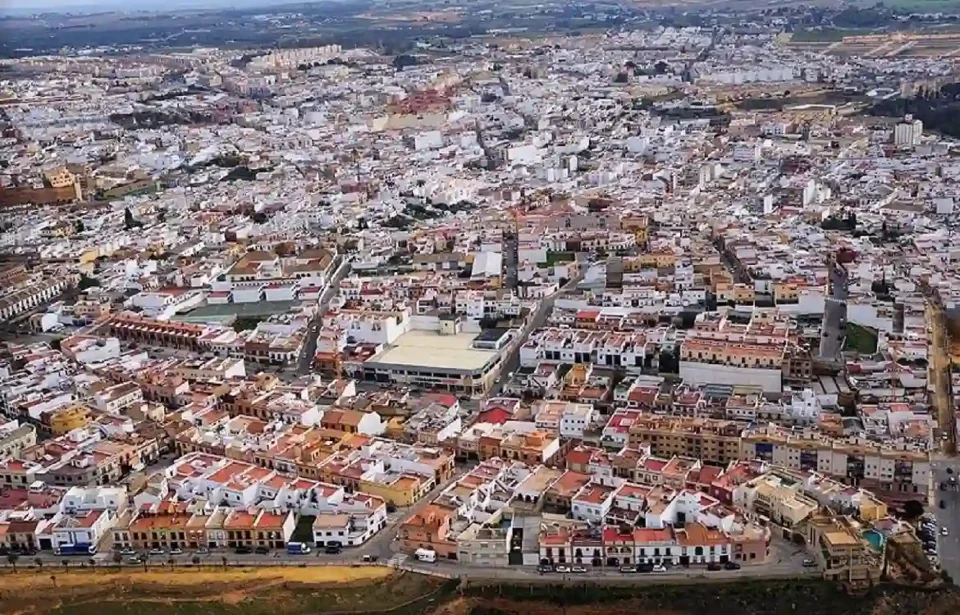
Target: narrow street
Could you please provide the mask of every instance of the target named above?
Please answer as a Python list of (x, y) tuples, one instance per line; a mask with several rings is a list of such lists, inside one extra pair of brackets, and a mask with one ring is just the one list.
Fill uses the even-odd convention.
[(587, 272), (582, 266), (580, 273), (552, 295), (541, 300), (536, 312), (521, 332), (519, 340), (514, 344), (505, 360), (498, 379), (487, 395), (492, 398), (499, 396), (502, 389), (510, 374), (516, 371), (519, 365), (519, 355), (520, 349), (527, 340), (531, 332), (543, 326), (553, 309), (554, 304), (558, 298), (574, 290)]
[(945, 315), (941, 307), (933, 299), (927, 299), (926, 316), (929, 332), (929, 382), (928, 386), (932, 387), (931, 394), (931, 403), (935, 412), (940, 433), (946, 435), (946, 439), (941, 439), (943, 452), (948, 455), (955, 455), (957, 450), (956, 439), (957, 439), (955, 413), (951, 380), (951, 368), (949, 338), (946, 330)]
[(305, 375), (310, 373), (316, 349), (319, 330), (323, 316), (328, 308), (330, 302), (337, 292), (340, 283), (350, 270), (350, 263), (348, 258), (344, 258), (329, 283), (320, 300), (317, 313), (308, 326), (306, 338), (297, 361), (297, 375)]

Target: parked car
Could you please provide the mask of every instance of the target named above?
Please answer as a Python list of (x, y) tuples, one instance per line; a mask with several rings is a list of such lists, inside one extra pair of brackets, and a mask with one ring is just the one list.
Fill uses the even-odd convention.
[(543, 573), (552, 573), (554, 570), (553, 566), (545, 564), (542, 564), (538, 566), (538, 572), (542, 574)]
[(129, 557), (126, 560), (128, 564), (141, 564), (143, 561), (141, 557), (137, 555), (133, 555)]
[(652, 572), (658, 573), (667, 572), (667, 568), (661, 564), (653, 565)]
[(362, 560), (363, 562), (367, 562), (372, 563), (378, 561), (378, 556), (376, 555), (368, 555), (370, 554), (362, 556)]
[(944, 500), (940, 500), (939, 503), (939, 508), (944, 509), (946, 508), (946, 504)]
[(165, 554), (165, 550), (161, 548), (154, 548), (149, 550), (149, 554), (152, 556), (156, 556), (163, 555)]
[(172, 556), (182, 555), (183, 553), (182, 549), (178, 548), (172, 548), (169, 553)]
[(637, 572), (637, 568), (633, 566), (620, 566), (619, 571), (622, 573), (626, 574), (633, 573)]
[(576, 565), (571, 567), (570, 572), (575, 573), (586, 573), (587, 569), (582, 566)]
[(948, 528), (944, 527), (941, 527), (940, 532), (941, 535), (943, 536), (947, 536), (949, 535), (949, 531)]
[(557, 565), (555, 568), (556, 572), (561, 573), (568, 573), (570, 572), (570, 568), (568, 566), (564, 565)]
[(709, 571), (718, 571), (722, 570), (723, 567), (718, 563), (714, 562), (708, 564), (707, 569)]
[(257, 546), (254, 551), (256, 554), (263, 555), (267, 554), (271, 551), (268, 547), (264, 546)]
[(649, 573), (653, 572), (654, 568), (652, 564), (647, 563), (643, 563), (636, 566), (636, 571), (639, 573)]
[(251, 548), (247, 546), (240, 546), (235, 549), (235, 553), (238, 554), (250, 554), (253, 552)]
[(328, 546), (324, 548), (324, 553), (332, 555), (340, 554), (342, 552), (342, 548), (339, 546)]
[(119, 552), (123, 556), (131, 556), (136, 554), (136, 551), (131, 548), (127, 547), (125, 547)]
[(205, 555), (210, 553), (210, 552), (209, 548), (204, 547), (200, 547), (194, 552), (198, 555)]
[(817, 564), (815, 560), (811, 558), (805, 558), (802, 563), (803, 567), (807, 567), (808, 568), (813, 567), (817, 567)]
[(724, 568), (727, 570), (737, 570), (741, 569), (741, 564), (731, 561), (729, 561), (724, 564)]

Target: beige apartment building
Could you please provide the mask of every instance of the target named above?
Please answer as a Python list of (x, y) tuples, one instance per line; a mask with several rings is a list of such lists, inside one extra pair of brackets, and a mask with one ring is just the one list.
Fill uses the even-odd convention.
[(904, 443), (880, 443), (859, 438), (835, 439), (813, 430), (791, 430), (772, 425), (766, 425), (744, 431), (741, 446), (741, 458), (745, 460), (757, 459), (793, 470), (814, 471), (836, 478), (849, 485), (871, 491), (885, 501), (900, 502), (915, 500), (925, 503), (931, 485), (930, 454), (913, 448)]
[(695, 417), (641, 416), (636, 419), (630, 428), (629, 445), (633, 447), (649, 444), (652, 455), (669, 459), (675, 456), (698, 458), (705, 462), (724, 464), (740, 458), (740, 435), (744, 427), (742, 423), (726, 420), (720, 420)]

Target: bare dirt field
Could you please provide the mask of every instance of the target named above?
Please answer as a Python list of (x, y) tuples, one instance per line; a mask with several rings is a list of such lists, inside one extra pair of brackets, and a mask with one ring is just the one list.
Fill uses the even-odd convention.
[(278, 614), (291, 615), (342, 612), (384, 611), (431, 594), (442, 585), (438, 580), (420, 575), (394, 571), (384, 567), (330, 567), (255, 568), (152, 570), (143, 569), (64, 571), (60, 569), (6, 571), (0, 575), (0, 611), (4, 615), (150, 615), (155, 614), (211, 615), (242, 614), (257, 615)]

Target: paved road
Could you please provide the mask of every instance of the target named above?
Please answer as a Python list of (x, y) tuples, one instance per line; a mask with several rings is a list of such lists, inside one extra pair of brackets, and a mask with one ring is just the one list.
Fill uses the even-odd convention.
[(821, 573), (815, 568), (802, 568), (798, 569), (786, 564), (766, 564), (746, 566), (736, 571), (708, 571), (702, 566), (689, 568), (675, 567), (661, 573), (638, 574), (620, 573), (618, 569), (613, 568), (587, 569), (587, 573), (538, 573), (536, 567), (528, 566), (519, 566), (500, 568), (458, 565), (454, 562), (438, 562), (434, 564), (421, 563), (408, 558), (399, 566), (407, 570), (426, 573), (438, 573), (445, 576), (482, 579), (523, 580), (541, 580), (549, 582), (574, 582), (590, 580), (621, 580), (626, 582), (647, 583), (651, 584), (690, 579), (713, 579), (732, 580), (740, 578), (784, 578), (817, 577)]
[(833, 266), (830, 271), (829, 278), (829, 294), (825, 301), (825, 308), (821, 331), (820, 350), (819, 354), (822, 359), (829, 360), (839, 359), (845, 335), (841, 329), (846, 323), (848, 290), (848, 278), (844, 269), (839, 266)]
[(949, 341), (949, 337), (945, 325), (945, 316), (941, 307), (928, 298), (926, 308), (926, 318), (928, 326), (930, 363), (928, 367), (930, 387), (932, 385), (932, 404), (937, 413), (937, 419), (940, 434), (946, 434), (946, 440), (941, 440), (945, 454), (951, 454), (956, 451), (956, 422), (954, 416), (954, 408)]
[[(939, 556), (942, 569), (946, 570), (954, 579), (960, 579), (960, 491), (956, 485), (951, 485), (950, 478), (955, 476), (960, 482), (960, 462), (938, 454), (931, 461), (934, 494), (933, 499), (934, 503), (930, 510), (937, 517), (939, 525), (947, 528), (949, 536), (939, 536)], [(938, 490), (941, 483), (947, 488), (942, 491)], [(942, 501), (945, 508), (939, 508)], [(953, 471), (952, 475), (948, 469)]]
[(316, 315), (309, 324), (306, 339), (301, 349), (297, 364), (297, 375), (307, 375), (311, 370), (314, 356), (316, 352), (317, 339), (322, 319), (332, 299), (336, 294), (340, 283), (350, 270), (349, 259), (344, 259), (332, 278), (326, 289), (321, 297), (319, 307)]
[[(588, 568), (586, 573), (554, 573), (540, 574), (534, 566), (487, 567), (464, 565), (454, 561), (440, 560), (434, 563), (419, 562), (415, 558), (399, 552), (394, 540), (396, 534), (392, 524), (414, 512), (432, 500), (449, 482), (436, 489), (418, 505), (392, 515), (393, 519), (390, 525), (362, 547), (344, 550), (341, 554), (329, 555), (320, 550), (304, 555), (290, 555), (281, 550), (264, 555), (253, 554), (239, 555), (229, 551), (217, 551), (199, 556), (201, 566), (217, 567), (226, 564), (230, 566), (354, 565), (361, 564), (364, 556), (376, 556), (376, 562), (416, 572), (453, 578), (466, 577), (473, 579), (557, 582), (612, 581), (635, 583), (694, 582), (701, 580), (731, 580), (741, 578), (809, 578), (818, 576), (819, 570), (801, 566), (806, 553), (791, 544), (776, 538), (771, 543), (771, 553), (766, 564), (748, 565), (737, 571), (707, 571), (702, 566), (670, 568), (667, 572), (644, 574), (623, 574), (616, 568)], [(59, 557), (48, 553), (39, 556), (44, 566), (59, 567), (65, 560), (71, 566), (89, 565), (90, 558), (78, 556), (72, 557)], [(154, 555), (149, 558), (147, 564), (151, 567), (166, 566), (171, 555)], [(112, 554), (105, 552), (93, 556), (98, 565), (114, 565)], [(194, 553), (188, 552), (172, 558), (176, 566), (191, 564)], [(24, 555), (19, 562), (20, 566), (33, 566), (37, 557)], [(122, 566), (136, 568), (143, 564), (128, 564), (125, 557)]]
[[(746, 578), (813, 578), (819, 575), (818, 569), (796, 568), (787, 564), (766, 564), (746, 566), (736, 571), (706, 571), (704, 567), (671, 568), (665, 573), (625, 574), (611, 568), (589, 569), (586, 573), (551, 573), (539, 574), (534, 566), (517, 566), (500, 568), (461, 565), (455, 562), (441, 561), (432, 564), (420, 562), (411, 557), (401, 556), (390, 559), (378, 559), (376, 564), (394, 567), (420, 573), (451, 578), (463, 577), (479, 580), (525, 581), (582, 583), (586, 581), (649, 584), (676, 582), (729, 581)], [(265, 555), (244, 555), (212, 553), (200, 556), (200, 566), (214, 568), (224, 566), (223, 555), (227, 557), (226, 566), (292, 566), (361, 565), (358, 557), (330, 556), (324, 554), (290, 555), (283, 551)], [(88, 567), (90, 558), (42, 556), (44, 568), (58, 569), (65, 560), (70, 567)], [(157, 555), (149, 558), (146, 565), (150, 568), (167, 567), (169, 557)], [(116, 566), (110, 554), (99, 554), (94, 558), (97, 566)], [(173, 557), (175, 566), (192, 565), (192, 553)], [(35, 557), (23, 557), (18, 562), (19, 567), (35, 567)], [(124, 561), (119, 565), (126, 568), (141, 568), (144, 564), (131, 564)]]
[(449, 485), (463, 476), (470, 469), (463, 466), (459, 466), (451, 478), (435, 487), (411, 507), (401, 508), (394, 513), (389, 514), (387, 526), (364, 544), (349, 552), (354, 555), (354, 559), (359, 559), (366, 555), (375, 556), (381, 561), (386, 561), (400, 549), (399, 543), (395, 540), (397, 535), (396, 528), (400, 522), (419, 512), (431, 503)]
[(500, 377), (488, 393), (488, 397), (495, 397), (499, 396), (505, 383), (509, 378), (510, 373), (515, 372), (519, 365), (519, 353), (522, 346), (527, 340), (531, 332), (543, 326), (552, 311), (556, 299), (576, 289), (577, 285), (583, 278), (586, 272), (586, 263), (584, 263), (578, 276), (568, 281), (566, 285), (553, 294), (541, 300), (536, 312), (521, 332), (519, 340), (515, 343), (504, 362)]
[(514, 232), (504, 233), (503, 240), (503, 262), (505, 286), (511, 289), (516, 288), (518, 280), (518, 238)]

